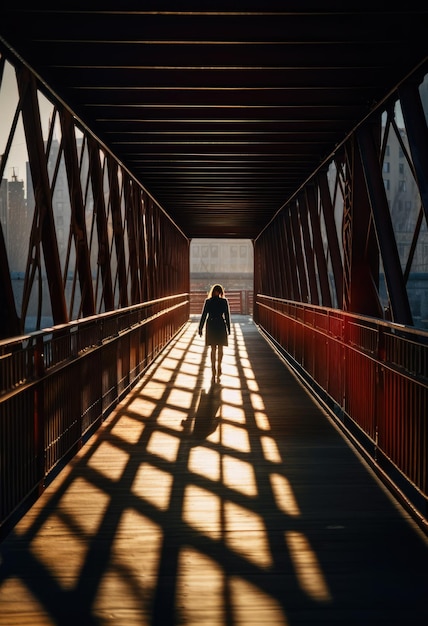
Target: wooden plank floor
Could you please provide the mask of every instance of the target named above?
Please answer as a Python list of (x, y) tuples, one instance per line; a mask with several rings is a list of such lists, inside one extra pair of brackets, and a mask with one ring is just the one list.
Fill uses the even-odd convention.
[(257, 331), (250, 318), (236, 316), (225, 357), (221, 385), (210, 387), (209, 359), (193, 319), (144, 376), (142, 380), (0, 545), (0, 625), (29, 625), (207, 626), (422, 625), (428, 625), (428, 548), (426, 538), (388, 494)]

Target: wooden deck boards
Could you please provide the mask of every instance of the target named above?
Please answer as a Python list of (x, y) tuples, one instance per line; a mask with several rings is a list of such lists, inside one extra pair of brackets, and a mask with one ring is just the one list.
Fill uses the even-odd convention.
[(257, 331), (250, 318), (235, 318), (230, 343), (225, 352), (221, 385), (211, 387), (208, 357), (193, 320), (173, 342), (135, 388), (0, 545), (0, 626), (94, 625), (221, 626), (315, 626), (427, 625), (428, 621), (428, 548), (426, 539), (384, 489)]

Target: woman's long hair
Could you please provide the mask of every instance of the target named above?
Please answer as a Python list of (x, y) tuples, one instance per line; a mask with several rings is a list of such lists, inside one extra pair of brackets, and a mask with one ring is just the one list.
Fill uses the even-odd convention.
[(212, 286), (209, 293), (209, 297), (214, 297), (212, 296), (216, 293), (218, 293), (219, 296), (222, 297), (224, 296), (224, 290), (221, 284), (216, 284)]

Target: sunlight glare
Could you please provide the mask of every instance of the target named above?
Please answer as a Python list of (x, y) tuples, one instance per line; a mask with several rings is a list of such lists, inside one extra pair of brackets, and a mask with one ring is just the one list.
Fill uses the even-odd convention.
[(145, 383), (144, 387), (144, 391), (148, 390), (147, 391), (147, 400), (145, 397), (143, 391), (140, 398), (142, 401), (146, 400), (148, 404), (150, 404), (155, 407), (156, 405), (152, 400), (160, 400), (165, 390), (166, 385), (156, 381), (150, 380)]

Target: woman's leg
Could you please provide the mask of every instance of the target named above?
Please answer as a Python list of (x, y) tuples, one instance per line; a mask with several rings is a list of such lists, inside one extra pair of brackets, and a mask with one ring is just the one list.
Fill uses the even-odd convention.
[(215, 366), (216, 362), (216, 347), (215, 345), (211, 345), (211, 360), (212, 374), (212, 378), (214, 379), (216, 375), (216, 370)]
[(222, 373), (222, 367), (221, 367), (223, 355), (223, 347), (222, 345), (218, 345), (218, 359), (217, 374), (217, 378), (219, 379)]

